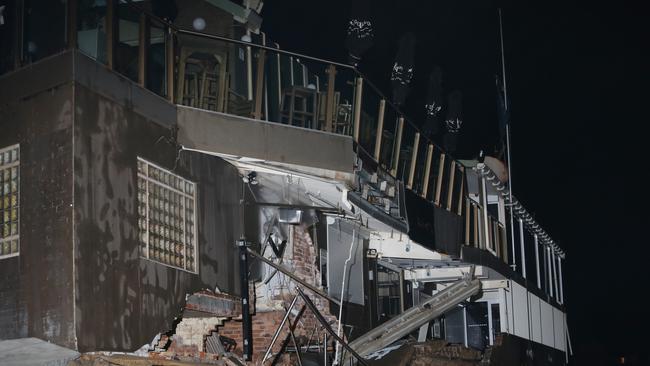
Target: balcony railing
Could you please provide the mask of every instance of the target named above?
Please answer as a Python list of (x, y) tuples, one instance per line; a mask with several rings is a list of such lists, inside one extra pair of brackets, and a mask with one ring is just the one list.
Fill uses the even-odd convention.
[[(26, 9), (30, 2), (14, 0), (9, 2), (6, 13), (8, 46), (0, 50), (0, 74), (68, 48), (76, 48), (115, 71), (175, 104), (349, 136), (357, 143), (357, 148), (373, 158), (382, 171), (404, 182), (407, 188), (428, 201), (461, 217), (464, 223), (464, 244), (488, 250), (507, 263), (513, 262), (508, 253), (506, 227), (490, 215), (484, 215), (483, 207), (468, 197), (465, 167), (439, 147), (409, 119), (373, 84), (352, 66), (282, 50), (262, 33), (258, 35), (247, 33), (243, 27), (232, 26), (232, 17), (223, 20), (220, 32), (198, 32), (152, 15), (151, 3), (120, 0), (108, 0), (103, 4), (75, 0)], [(36, 25), (39, 17), (62, 13), (67, 22), (54, 24), (45, 31)]]

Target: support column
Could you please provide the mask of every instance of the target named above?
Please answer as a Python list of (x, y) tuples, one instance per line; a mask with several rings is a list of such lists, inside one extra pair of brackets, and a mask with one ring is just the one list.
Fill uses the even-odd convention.
[(524, 280), (526, 277), (526, 262), (525, 251), (524, 234), (523, 221), (522, 219), (518, 219), (519, 227), (520, 246), (521, 254), (521, 263), (522, 273)]
[[(326, 70), (328, 77), (327, 91), (325, 115), (325, 131), (332, 132), (336, 132), (333, 129), (334, 109), (335, 105), (334, 104), (335, 86), (336, 67), (333, 65), (329, 65)], [(279, 53), (278, 55), (278, 65), (279, 63)]]
[(539, 260), (539, 245), (538, 238), (537, 234), (534, 234), (534, 245), (535, 251), (536, 271), (537, 286), (540, 290), (541, 288), (540, 265)]
[(246, 239), (241, 239), (236, 242), (239, 249), (240, 280), (241, 290), (242, 324), (242, 335), (243, 343), (242, 347), (244, 360), (249, 361), (252, 359), (253, 342), (252, 335), (252, 323), (250, 315), (249, 298), (248, 257), (247, 248), (250, 244), (244, 240)]
[(555, 250), (551, 250), (552, 255), (551, 258), (552, 260), (553, 272), (554, 286), (555, 290), (554, 292), (556, 300), (559, 302), (559, 298), (558, 279), (556, 264), (556, 255)]
[(482, 175), (479, 179), (479, 196), (481, 208), (481, 219), (480, 217), (481, 236), (480, 240), (481, 244), (481, 248), (485, 249), (490, 247), (490, 243), (489, 226), (489, 220), (487, 207), (488, 207), (487, 195), (487, 191), (486, 180)]
[(117, 16), (116, 12), (117, 8), (117, 3), (119, 3), (119, 0), (106, 0), (106, 13), (105, 17), (106, 27), (106, 50), (107, 66), (110, 70), (114, 70), (114, 61), (115, 57), (114, 52), (116, 41), (119, 37), (118, 33), (117, 20), (116, 21)]
[(431, 165), (433, 153), (434, 146), (433, 144), (429, 144), (427, 149), (427, 153), (425, 165), (425, 169), (424, 176), (422, 184), (422, 190), (421, 195), (425, 200), (427, 197), (428, 193), (428, 189), (430, 177)]
[(403, 117), (399, 117), (398, 121), (397, 130), (397, 134), (395, 142), (395, 149), (393, 153), (392, 165), (391, 174), (396, 178), (399, 165), (400, 154), (401, 150), (401, 143), (403, 131), (404, 119)]
[(147, 53), (149, 42), (149, 33), (148, 20), (147, 16), (142, 12), (139, 19), (138, 46), (138, 84), (143, 87), (146, 87)]
[(551, 260), (551, 252), (550, 245), (546, 247), (547, 256), (548, 262), (547, 260), (548, 272), (549, 289), (548, 294), (549, 296), (553, 297), (554, 288), (553, 287), (553, 277)]
[(560, 303), (562, 304), (564, 303), (563, 298), (563, 285), (562, 266), (562, 261), (561, 257), (558, 256), (558, 265), (559, 283)]
[[(264, 81), (265, 59), (266, 51), (263, 49), (259, 49), (258, 54), (256, 75), (255, 82), (254, 110), (253, 115), (254, 119), (261, 120), (262, 118), (262, 107), (264, 95)], [(316, 127), (318, 120), (318, 116), (315, 115), (313, 123), (312, 128)]]
[[(166, 65), (166, 90), (167, 98), (170, 102), (174, 103), (174, 70), (175, 66), (174, 53), (174, 35), (170, 27), (165, 28), (166, 34), (165, 47), (166, 55), (165, 59)], [(222, 79), (221, 75), (219, 79)]]
[(361, 118), (361, 107), (363, 87), (363, 78), (357, 76), (356, 81), (355, 93), (355, 97), (354, 104), (355, 102), (353, 126), (354, 127), (353, 134), (353, 138), (355, 142), (360, 143), (359, 139)]
[(416, 131), (413, 144), (411, 161), (408, 178), (407, 188), (412, 189), (413, 187), (413, 181), (415, 176), (415, 172), (417, 164), (417, 160), (419, 147), (420, 133)]
[(382, 141), (383, 131), (384, 120), (386, 100), (381, 98), (379, 105), (378, 118), (378, 122), (376, 132), (376, 138), (374, 150), (374, 157), (376, 162), (380, 163), (380, 157)]

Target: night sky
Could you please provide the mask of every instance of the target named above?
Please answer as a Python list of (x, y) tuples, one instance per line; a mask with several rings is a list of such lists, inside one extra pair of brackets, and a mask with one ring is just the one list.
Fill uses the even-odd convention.
[[(480, 149), (492, 153), (498, 141), (494, 80), (494, 75), (500, 72), (497, 7), (503, 7), (508, 91), (511, 108), (514, 193), (567, 253), (565, 272), (565, 299), (575, 356), (571, 365), (615, 365), (617, 356), (626, 356), (626, 364), (650, 365), (650, 315), (647, 311), (646, 291), (650, 289), (648, 228), (650, 215), (648, 192), (647, 130), (650, 80), (650, 24), (647, 13), (634, 1), (580, 4), (558, 1), (497, 3), (489, 0), (390, 0), (373, 2), (371, 13), (375, 29), (375, 46), (364, 55), (360, 68), (390, 96), (389, 78), (399, 39), (404, 32), (413, 31), (418, 39), (415, 64), (414, 88), (405, 106), (406, 114), (417, 123), (421, 123), (428, 75), (434, 64), (442, 66), (446, 90), (459, 89), (464, 93), (464, 119), (457, 156), (461, 158), (475, 157)], [(281, 0), (265, 2), (263, 31), (284, 49), (342, 62), (348, 61), (344, 44), (350, 1), (318, 1)]]

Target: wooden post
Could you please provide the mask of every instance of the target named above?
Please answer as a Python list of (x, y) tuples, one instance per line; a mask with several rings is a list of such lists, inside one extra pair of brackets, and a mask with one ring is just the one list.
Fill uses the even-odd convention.
[(415, 135), (413, 145), (411, 162), (408, 179), (407, 188), (412, 189), (413, 185), (414, 175), (415, 177), (415, 171), (417, 164), (417, 160), (419, 145), (420, 133), (416, 131)]
[(402, 136), (403, 132), (404, 118), (400, 117), (398, 120), (396, 140), (395, 141), (395, 149), (393, 155), (391, 174), (395, 177), (396, 176), (399, 164), (401, 145)]
[(328, 77), (328, 81), (326, 99), (325, 124), (325, 130), (329, 132), (333, 132), (334, 105), (335, 99), (334, 101), (335, 89), (336, 67), (333, 65), (329, 65), (326, 70)]
[(465, 213), (465, 244), (468, 245), (470, 244), (470, 228), (471, 222), (470, 215), (472, 215), (472, 213), (470, 210), (471, 206), (468, 197), (465, 201), (465, 208), (466, 206)]
[(439, 166), (438, 176), (436, 184), (435, 198), (434, 203), (439, 206), (440, 204), (440, 200), (442, 184), (442, 179), (444, 175), (445, 158), (446, 154), (442, 153), (440, 157)]
[(453, 194), (455, 182), (455, 174), (456, 168), (455, 161), (452, 160), (450, 163), (450, 172), (449, 185), (447, 193), (446, 208), (450, 212), (453, 200)]
[(256, 76), (255, 104), (253, 116), (256, 119), (262, 119), (262, 103), (264, 95), (263, 93), (264, 85), (264, 79), (265, 57), (265, 49), (260, 49), (258, 53)]
[(174, 55), (174, 38), (170, 28), (166, 28), (166, 68), (167, 96), (168, 100), (173, 103), (174, 99), (174, 68), (175, 64)]
[(115, 40), (119, 38), (118, 33), (115, 10), (116, 10), (116, 1), (120, 0), (106, 0), (106, 14), (105, 18), (106, 26), (106, 48), (107, 66), (110, 70), (114, 70), (114, 58)]
[(354, 104), (355, 102), (354, 115), (354, 121), (353, 119), (354, 126), (353, 139), (358, 143), (360, 143), (359, 139), (360, 129), (361, 106), (363, 87), (363, 78), (357, 76), (355, 86), (355, 97)]
[(76, 49), (77, 45), (77, 16), (78, 0), (68, 0), (67, 4), (68, 8), (67, 11), (68, 15), (67, 34), (67, 49)]
[(425, 169), (423, 185), (421, 196), (426, 199), (428, 192), (428, 185), (429, 185), (431, 165), (434, 146), (433, 144), (429, 144), (428, 147), (426, 161), (425, 165)]
[(228, 76), (227, 71), (227, 62), (225, 59), (221, 59), (219, 66), (218, 92), (217, 107), (217, 111), (222, 113), (226, 112), (226, 103), (228, 90), (227, 87), (227, 80)]
[(378, 119), (376, 134), (376, 139), (374, 152), (374, 156), (375, 160), (379, 163), (380, 157), (383, 129), (385, 109), (385, 105), (386, 103), (385, 99), (381, 99), (379, 104)]
[(465, 179), (464, 174), (465, 170), (464, 166), (460, 165), (460, 169), (461, 177), (460, 175), (461, 182), (459, 196), (458, 200), (457, 213), (459, 216), (462, 215), (462, 210), (464, 193)]
[(184, 48), (180, 47), (179, 57), (178, 64), (178, 79), (176, 87), (176, 104), (183, 104), (183, 100), (185, 85), (185, 71), (186, 65), (185, 61), (187, 56)]
[(147, 16), (141, 12), (139, 22), (139, 28), (138, 71), (138, 82), (141, 87), (146, 87), (146, 76), (147, 54), (147, 50), (149, 43), (149, 33), (148, 20)]
[(474, 221), (473, 224), (474, 231), (473, 240), (474, 238), (473, 243), (478, 248), (482, 247), (481, 246), (479, 240), (479, 209), (478, 205), (474, 205), (473, 208), (472, 212)]

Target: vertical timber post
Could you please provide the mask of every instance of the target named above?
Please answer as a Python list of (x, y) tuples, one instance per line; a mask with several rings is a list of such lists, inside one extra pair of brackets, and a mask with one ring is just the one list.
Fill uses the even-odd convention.
[(138, 38), (139, 42), (138, 55), (138, 84), (143, 87), (146, 87), (146, 76), (147, 56), (147, 52), (149, 43), (148, 26), (148, 20), (147, 16), (141, 12), (139, 20), (139, 29)]
[(404, 118), (400, 117), (398, 120), (397, 130), (397, 134), (395, 142), (395, 149), (393, 153), (392, 165), (391, 174), (396, 177), (399, 164), (401, 145), (402, 136), (403, 132)]
[(68, 0), (68, 7), (67, 12), (68, 16), (67, 33), (67, 49), (75, 49), (77, 46), (77, 16), (78, 0)]
[(417, 159), (419, 147), (420, 133), (416, 131), (415, 135), (413, 145), (411, 162), (408, 179), (407, 188), (412, 189), (413, 187), (413, 182), (415, 175), (415, 171), (417, 164)]
[(237, 241), (237, 245), (239, 250), (241, 296), (242, 318), (242, 335), (243, 345), (242, 347), (244, 360), (249, 361), (252, 359), (252, 324), (250, 316), (249, 297), (248, 259), (247, 249), (250, 244), (243, 238)]
[(557, 267), (558, 273), (560, 277), (559, 279), (560, 285), (560, 304), (564, 304), (564, 287), (562, 283), (562, 257), (558, 256), (557, 259)]
[(174, 36), (171, 28), (167, 26), (166, 33), (166, 58), (165, 56), (166, 64), (166, 78), (167, 92), (166, 90), (167, 97), (170, 102), (174, 103), (174, 71), (175, 66), (174, 53)]
[(381, 147), (384, 121), (385, 107), (386, 102), (385, 99), (381, 99), (379, 104), (378, 119), (378, 123), (376, 133), (376, 137), (374, 155), (375, 161), (381, 164), (380, 159)]
[(520, 248), (521, 254), (521, 265), (523, 278), (525, 279), (527, 278), (526, 263), (524, 232), (524, 226), (523, 221), (522, 219), (518, 219), (519, 227)]
[(265, 59), (265, 49), (259, 49), (258, 54), (255, 85), (255, 90), (254, 119), (261, 120), (262, 118), (262, 106), (264, 95), (264, 81)]
[(361, 118), (361, 107), (363, 88), (363, 78), (357, 76), (355, 86), (355, 97), (354, 104), (355, 102), (354, 115), (354, 121), (353, 119), (354, 127), (353, 138), (355, 142), (360, 143), (359, 139)]
[(434, 197), (434, 201), (435, 205), (440, 206), (440, 200), (442, 185), (442, 181), (444, 174), (445, 159), (446, 155), (447, 154), (443, 153), (440, 156), (438, 174), (436, 185), (436, 188)]
[(537, 286), (540, 290), (541, 288), (540, 265), (539, 258), (539, 245), (538, 236), (539, 235), (535, 234), (533, 235), (534, 239), (535, 256), (536, 266), (536, 272)]
[(427, 149), (427, 153), (425, 165), (424, 179), (422, 185), (422, 191), (421, 195), (425, 200), (427, 197), (428, 193), (428, 189), (430, 177), (431, 165), (433, 153), (434, 146), (433, 144), (429, 144)]
[(455, 184), (455, 180), (456, 164), (454, 160), (450, 160), (450, 174), (447, 193), (447, 197), (446, 208), (448, 211), (452, 211), (453, 195), (454, 188)]
[(326, 98), (325, 121), (325, 130), (329, 132), (335, 132), (333, 129), (333, 125), (335, 102), (334, 98), (335, 94), (335, 80), (337, 71), (335, 65), (329, 65), (326, 72), (328, 76), (327, 93)]
[(118, 33), (116, 17), (116, 12), (117, 8), (116, 3), (120, 0), (106, 0), (106, 48), (107, 66), (110, 70), (114, 70), (114, 61), (115, 57), (114, 53), (116, 40), (118, 37)]
[(480, 226), (481, 242), (482, 245), (481, 248), (486, 249), (491, 247), (490, 240), (489, 226), (490, 224), (488, 214), (488, 208), (487, 185), (485, 176), (479, 176), (479, 190), (481, 210)]

